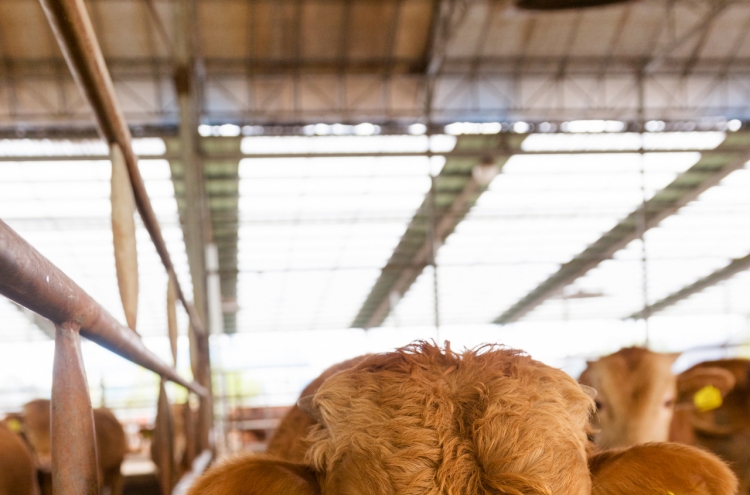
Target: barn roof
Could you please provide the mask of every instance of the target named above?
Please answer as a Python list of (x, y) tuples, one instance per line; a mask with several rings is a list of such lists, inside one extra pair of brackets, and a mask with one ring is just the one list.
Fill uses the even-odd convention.
[[(507, 0), (196, 0), (196, 56), (203, 80), (201, 119), (205, 124), (263, 124), (431, 122), (603, 118), (638, 119), (640, 82), (643, 78), (646, 118), (681, 119), (715, 115), (747, 117), (743, 77), (750, 69), (750, 1), (716, 2), (705, 0), (662, 0), (627, 2), (605, 7), (557, 12), (520, 10)], [(87, 6), (129, 124), (165, 131), (179, 121), (173, 84), (175, 5), (174, 0), (86, 0)], [(0, 8), (0, 128), (34, 129), (91, 125), (90, 112), (75, 86), (37, 0), (5, 0)]]

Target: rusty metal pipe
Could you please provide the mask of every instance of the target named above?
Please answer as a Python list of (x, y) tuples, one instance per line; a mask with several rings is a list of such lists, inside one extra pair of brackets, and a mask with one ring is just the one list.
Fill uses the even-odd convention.
[(68, 65), (77, 84), (91, 105), (101, 135), (109, 144), (116, 143), (122, 149), (133, 189), (136, 205), (145, 226), (168, 273), (174, 277), (178, 297), (187, 311), (191, 323), (198, 333), (205, 333), (205, 328), (192, 305), (186, 298), (179, 283), (168, 251), (138, 168), (138, 160), (131, 146), (132, 137), (114, 92), (114, 87), (83, 0), (40, 0), (41, 4)]
[(207, 397), (208, 391), (200, 384), (188, 382), (179, 376), (175, 370), (163, 362), (145, 347), (139, 336), (133, 331), (117, 322), (111, 315), (72, 280), (28, 243), (0, 219), (0, 293), (12, 300), (32, 310), (59, 325), (69, 321), (80, 326), (80, 334), (119, 355), (195, 392)]
[(51, 443), (53, 492), (57, 495), (98, 495), (99, 491), (97, 449), (93, 415), (83, 361), (81, 357), (79, 327), (75, 322), (66, 322), (56, 326), (55, 350), (51, 408)]

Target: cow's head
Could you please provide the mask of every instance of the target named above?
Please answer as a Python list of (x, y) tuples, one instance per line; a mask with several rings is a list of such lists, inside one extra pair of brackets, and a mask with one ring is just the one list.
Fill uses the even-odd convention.
[(597, 431), (594, 437), (596, 444), (604, 448), (624, 447), (649, 442), (663, 442), (668, 440), (675, 407), (689, 407), (693, 399), (694, 392), (706, 386), (718, 387), (724, 395), (728, 389), (727, 372), (713, 368), (702, 368), (680, 379), (680, 389), (678, 393), (678, 380), (671, 367), (679, 354), (666, 354), (653, 352), (643, 348), (626, 348), (588, 364), (578, 381), (596, 389), (598, 394), (596, 398), (597, 414), (592, 418)]
[[(288, 474), (287, 482), (308, 486), (305, 492), (342, 495), (418, 494), (422, 495), (452, 493), (456, 495), (507, 494), (589, 494), (591, 486), (587, 463), (587, 430), (593, 401), (574, 380), (564, 373), (536, 361), (517, 351), (488, 347), (460, 354), (428, 344), (419, 344), (391, 353), (372, 356), (353, 368), (339, 373), (327, 380), (313, 396), (298, 403), (318, 422), (309, 434), (310, 446), (306, 458), (307, 471), (273, 464)], [(306, 473), (314, 473), (315, 487), (309, 487), (310, 478)]]
[(643, 348), (626, 348), (593, 362), (589, 362), (579, 381), (596, 389), (598, 393), (596, 400), (597, 413), (593, 421), (598, 430), (595, 435), (595, 443), (604, 448), (623, 447), (648, 442), (667, 441), (676, 398), (676, 377), (670, 368), (679, 354), (664, 354), (652, 352)]

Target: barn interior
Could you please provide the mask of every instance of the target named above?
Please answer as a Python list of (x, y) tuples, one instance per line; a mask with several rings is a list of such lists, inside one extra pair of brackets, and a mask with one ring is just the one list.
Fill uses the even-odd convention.
[[(334, 363), (362, 354), (387, 351), (420, 340), (448, 341), (454, 350), (494, 342), (527, 351), (533, 357), (577, 377), (589, 361), (631, 345), (680, 354), (676, 372), (708, 359), (750, 355), (750, 1), (736, 0), (5, 0), (0, 3), (0, 218), (119, 321), (137, 332), (145, 346), (184, 376), (211, 387), (210, 449), (215, 457), (242, 450), (263, 451), (281, 417), (310, 381)], [(81, 350), (92, 405), (109, 407), (125, 426), (130, 450), (123, 469), (131, 489), (157, 471), (148, 450), (157, 418), (160, 376), (116, 355), (85, 334)], [(52, 397), (56, 324), (5, 293), (0, 270), (0, 415), (16, 412), (31, 399)], [(135, 235), (137, 320), (128, 314), (116, 268), (113, 228), (113, 141), (122, 146), (120, 123), (132, 134), (132, 152), (185, 304), (168, 295), (170, 272), (136, 192)], [(195, 365), (197, 321), (202, 322), (210, 369)], [(181, 385), (167, 383), (164, 389), (169, 402), (199, 401)], [(80, 8), (90, 23), (66, 26), (60, 19), (65, 8)], [(177, 335), (170, 337), (168, 305), (175, 311)]]

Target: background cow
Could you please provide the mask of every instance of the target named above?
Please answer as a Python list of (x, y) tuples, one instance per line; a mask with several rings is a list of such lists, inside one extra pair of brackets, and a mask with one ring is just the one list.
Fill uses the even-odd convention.
[[(643, 348), (634, 347), (624, 349), (589, 363), (579, 379), (580, 383), (597, 389), (596, 405), (597, 412), (592, 419), (597, 431), (594, 436), (595, 443), (602, 448), (626, 447), (647, 442), (663, 442), (668, 440), (675, 407), (678, 401), (677, 378), (672, 371), (672, 366), (679, 354), (656, 353)], [(699, 388), (712, 385), (725, 388), (726, 372), (717, 372), (713, 367), (705, 367), (694, 372), (690, 383)], [(692, 405), (692, 397), (682, 395), (680, 401), (680, 407)]]
[[(380, 494), (459, 495), (519, 494), (572, 495), (593, 493), (588, 461), (589, 416), (594, 403), (573, 379), (516, 351), (489, 347), (459, 354), (427, 344), (409, 346), (392, 353), (371, 356), (325, 380), (313, 397), (300, 403), (314, 420), (307, 439), (310, 443), (303, 464), (266, 456), (240, 456), (211, 469), (193, 485), (189, 495), (246, 495)], [(694, 464), (712, 460), (675, 490), (694, 485), (705, 490), (684, 493), (730, 495), (737, 483), (730, 471), (712, 456), (684, 446), (678, 453)], [(613, 456), (597, 461), (594, 485), (597, 494), (624, 494), (612, 481), (611, 470), (629, 472), (632, 462)], [(654, 473), (652, 483), (640, 483), (632, 494), (654, 494), (650, 490), (670, 473)], [(649, 447), (652, 454), (662, 454), (665, 460), (676, 456), (669, 446), (657, 445)]]
[(728, 466), (715, 456), (703, 451), (683, 445), (666, 443), (656, 444), (652, 443), (639, 445), (625, 449), (616, 449), (605, 451), (590, 458), (590, 467), (593, 480), (592, 495), (652, 495), (656, 494), (667, 495), (671, 494), (714, 495), (736, 493), (737, 482)]
[(36, 471), (31, 453), (23, 439), (4, 424), (0, 422), (0, 495), (37, 495)]
[[(750, 359), (728, 359), (701, 363), (686, 371), (678, 377), (678, 389), (680, 399), (691, 407), (682, 407), (676, 411), (671, 433), (671, 440), (697, 445), (710, 450), (727, 461), (740, 479), (740, 494), (750, 494)], [(713, 373), (717, 376), (714, 382), (723, 396), (723, 400), (712, 408), (701, 408), (692, 404), (695, 393), (701, 389), (703, 380), (695, 380), (695, 376), (704, 376), (708, 373)]]
[[(127, 448), (126, 436), (123, 428), (112, 412), (105, 408), (99, 408), (93, 410), (97, 448), (97, 454), (101, 489), (108, 487), (110, 495), (120, 495), (122, 491), (123, 480), (120, 470)], [(30, 402), (24, 406), (23, 411), (24, 431), (36, 458), (38, 467), (43, 474), (41, 480), (42, 494), (51, 493), (51, 475), (50, 424), (50, 401), (45, 399), (39, 399)]]

